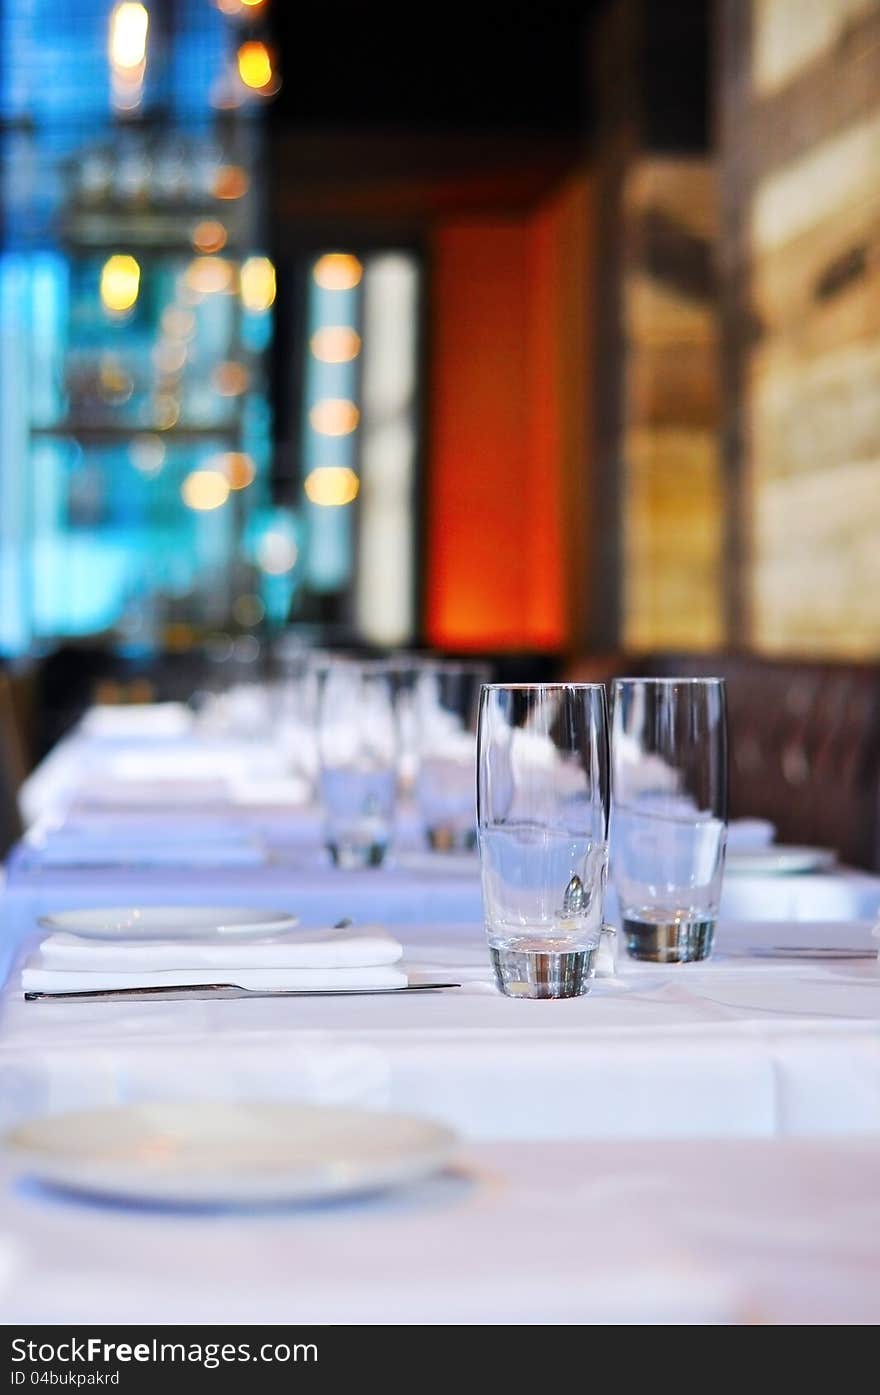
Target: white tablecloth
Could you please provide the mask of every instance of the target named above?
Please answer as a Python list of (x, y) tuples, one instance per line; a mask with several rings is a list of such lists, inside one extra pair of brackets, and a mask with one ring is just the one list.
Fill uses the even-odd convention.
[(678, 1322), (877, 1323), (880, 1319), (880, 1140), (627, 1143), (483, 1145), (464, 1148), (453, 1171), (391, 1198), (306, 1209), (275, 1209), (249, 1214), (186, 1213), (88, 1204), (14, 1182), (0, 1214), (16, 1255), (0, 1302), (4, 1323), (85, 1323), (535, 1323)]
[[(880, 898), (880, 881), (860, 874), (728, 880), (716, 956), (705, 966), (624, 965), (617, 980), (597, 981), (589, 997), (556, 1003), (507, 1001), (492, 986), (482, 928), (477, 867), (418, 854), (409, 828), (396, 866), (346, 875), (330, 870), (316, 844), (318, 824), (312, 810), (242, 808), (221, 799), (203, 807), (173, 806), (173, 819), (241, 820), (267, 842), (266, 865), (234, 868), (48, 868), (26, 850), (14, 856), (0, 904), (0, 975), (36, 936), (36, 917), (48, 910), (111, 903), (202, 903), (270, 906), (295, 911), (310, 925), (346, 916), (390, 924), (404, 944), (408, 970), (462, 981), (458, 991), (418, 997), (91, 1005), (25, 1004), (12, 967), (0, 1013), (0, 1126), (39, 1112), (172, 1096), (296, 1098), (411, 1111), (450, 1122), (465, 1140), (460, 1171), (392, 1199), (302, 1211), (209, 1218), (63, 1200), (11, 1176), (0, 1210), (6, 1321), (428, 1321), (877, 1320), (880, 1226), (880, 971), (875, 960), (775, 962), (749, 955), (755, 947), (808, 943), (868, 948)], [(107, 744), (74, 737), (30, 783), (29, 798), (45, 820), (76, 796)], [(137, 816), (174, 821), (160, 806)]]
[[(435, 995), (379, 998), (78, 1005), (24, 1003), (14, 973), (8, 989), (0, 1048), (5, 1097), (51, 1109), (168, 1095), (253, 1093), (410, 1110), (444, 1119), (473, 1139), (720, 1137), (880, 1131), (880, 971), (875, 960), (788, 963), (740, 957), (750, 946), (783, 942), (787, 935), (772, 923), (722, 926), (718, 957), (705, 965), (667, 967), (626, 963), (616, 980), (597, 980), (587, 998), (551, 1003), (507, 1000), (494, 990), (480, 928), (401, 928), (409, 971), (462, 982), (462, 989)], [(868, 927), (848, 926), (846, 943), (871, 944)], [(808, 933), (821, 943), (840, 933), (840, 926), (811, 926)]]

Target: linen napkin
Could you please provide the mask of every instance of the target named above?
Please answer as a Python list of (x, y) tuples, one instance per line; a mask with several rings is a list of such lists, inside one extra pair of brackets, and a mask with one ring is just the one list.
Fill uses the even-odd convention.
[(406, 975), (394, 967), (402, 955), (402, 946), (379, 926), (307, 931), (281, 937), (222, 943), (213, 940), (185, 941), (93, 941), (62, 933), (50, 935), (24, 967), (22, 981), (23, 990), (52, 992), (226, 982), (253, 989), (291, 988), (309, 990), (406, 986)]

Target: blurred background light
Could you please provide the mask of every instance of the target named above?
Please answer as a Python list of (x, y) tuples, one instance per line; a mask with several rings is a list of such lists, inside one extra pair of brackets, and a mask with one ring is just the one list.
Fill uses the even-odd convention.
[(297, 561), (298, 551), (295, 541), (287, 534), (274, 528), (262, 534), (257, 547), (257, 556), (259, 565), (262, 571), (270, 575), (282, 575), (292, 570)]
[(240, 290), (242, 302), (246, 309), (258, 313), (268, 310), (274, 302), (276, 293), (276, 277), (273, 263), (266, 256), (253, 256), (247, 258), (242, 265), (240, 273)]
[(348, 399), (336, 398), (326, 398), (315, 403), (310, 410), (309, 417), (312, 428), (321, 435), (334, 436), (346, 436), (357, 428), (360, 415), (356, 404)]
[(312, 470), (306, 478), (304, 484), (305, 493), (311, 503), (325, 507), (339, 507), (349, 504), (357, 497), (359, 490), (359, 479), (351, 468), (342, 466), (321, 466)]
[(192, 312), (177, 306), (169, 306), (163, 312), (161, 318), (161, 329), (169, 338), (187, 341), (194, 335), (196, 327), (195, 317)]
[(360, 283), (363, 272), (362, 264), (354, 255), (343, 253), (326, 253), (317, 260), (313, 269), (314, 280), (323, 290), (351, 290)]
[(192, 471), (184, 480), (181, 486), (181, 496), (187, 507), (197, 511), (210, 511), (223, 505), (229, 497), (230, 485), (224, 474), (217, 470), (204, 468)]
[(218, 219), (205, 219), (198, 222), (192, 232), (192, 242), (195, 249), (200, 252), (209, 254), (221, 251), (226, 244), (228, 236), (226, 228)]
[(232, 606), (232, 613), (234, 620), (244, 628), (250, 628), (259, 625), (265, 615), (265, 606), (258, 596), (254, 594), (245, 593), (237, 597)]
[(361, 347), (360, 335), (351, 327), (342, 325), (323, 326), (315, 332), (311, 339), (311, 350), (314, 357), (323, 362), (333, 364), (350, 362), (359, 354)]
[(112, 9), (110, 20), (109, 51), (110, 60), (114, 67), (125, 70), (137, 69), (145, 61), (149, 16), (144, 4), (124, 0)]
[(113, 8), (110, 15), (108, 42), (108, 55), (111, 72), (111, 91), (113, 106), (122, 111), (133, 110), (141, 103), (146, 66), (146, 53), (149, 16), (144, 4), (124, 0)]
[(264, 89), (272, 82), (273, 70), (271, 56), (267, 47), (262, 41), (250, 40), (241, 45), (237, 54), (237, 64), (240, 77), (245, 86), (254, 90)]
[(160, 392), (155, 396), (153, 408), (153, 419), (156, 426), (159, 430), (171, 430), (178, 422), (180, 415), (180, 399), (172, 393), (166, 392)]
[(216, 198), (222, 200), (235, 200), (241, 198), (247, 193), (249, 186), (249, 178), (246, 171), (239, 165), (223, 165), (217, 171), (213, 186), (213, 193)]
[(245, 489), (252, 483), (256, 476), (256, 467), (252, 458), (248, 453), (239, 451), (229, 451), (222, 454), (212, 460), (211, 465), (223, 474), (227, 481), (231, 490), (238, 491)]
[(126, 254), (112, 254), (102, 267), (100, 282), (100, 296), (105, 309), (112, 313), (122, 313), (131, 309), (137, 301), (140, 284), (140, 265), (134, 257)]
[(224, 397), (236, 397), (246, 392), (250, 384), (250, 373), (246, 365), (236, 361), (225, 361), (216, 365), (211, 376), (212, 385), (217, 393)]
[(164, 464), (166, 455), (166, 448), (161, 439), (157, 436), (148, 433), (134, 437), (129, 447), (129, 456), (131, 463), (136, 470), (147, 478), (153, 478), (160, 473)]
[(234, 263), (219, 257), (203, 256), (195, 258), (189, 265), (186, 274), (186, 283), (191, 290), (204, 295), (233, 290), (234, 281)]
[(152, 356), (153, 362), (158, 372), (165, 375), (176, 375), (183, 369), (187, 356), (186, 346), (182, 342), (164, 340), (159, 342), (153, 349)]

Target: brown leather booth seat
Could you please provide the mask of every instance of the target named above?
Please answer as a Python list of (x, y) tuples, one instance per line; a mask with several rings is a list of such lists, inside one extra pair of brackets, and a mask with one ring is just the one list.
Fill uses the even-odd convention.
[(844, 862), (865, 868), (880, 869), (880, 666), (769, 659), (752, 655), (664, 655), (641, 656), (621, 655), (582, 659), (573, 666), (569, 675), (576, 681), (610, 681), (614, 676), (723, 676), (727, 681), (730, 746), (730, 817), (754, 816), (773, 820), (779, 841), (834, 847)]

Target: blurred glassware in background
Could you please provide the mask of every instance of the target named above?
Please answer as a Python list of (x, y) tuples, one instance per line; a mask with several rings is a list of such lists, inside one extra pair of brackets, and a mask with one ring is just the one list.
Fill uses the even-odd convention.
[(424, 665), (417, 677), (415, 689), (415, 735), (417, 746), (416, 800), (429, 846), (439, 852), (471, 850), (476, 847), (476, 817), (475, 794), (477, 732), (481, 688), (491, 677), (488, 666), (477, 663), (445, 663), (437, 661)]
[(615, 680), (613, 696), (612, 781), (613, 793), (612, 874), (620, 905), (624, 943), (632, 957), (659, 962), (684, 962), (706, 959), (711, 952), (722, 884), (727, 828), (727, 745), (725, 684), (721, 679), (634, 679)]
[(485, 686), (481, 700), (479, 724), (478, 819), (484, 916), (498, 987), (508, 996), (535, 998), (571, 997), (587, 993), (595, 972), (601, 936), (608, 855), (609, 776), (605, 689), (601, 684)]
[(325, 843), (335, 865), (349, 869), (382, 864), (393, 837), (397, 763), (397, 739), (391, 680), (381, 665), (359, 665), (345, 660), (332, 662), (319, 674), (318, 739), (320, 769), (319, 786), (325, 821)]
[(435, 655), (404, 651), (393, 653), (383, 661), (383, 666), (390, 679), (397, 727), (398, 747), (398, 792), (406, 798), (414, 794), (418, 769), (418, 736), (417, 689), (421, 675), (429, 669), (437, 666), (438, 660)]

